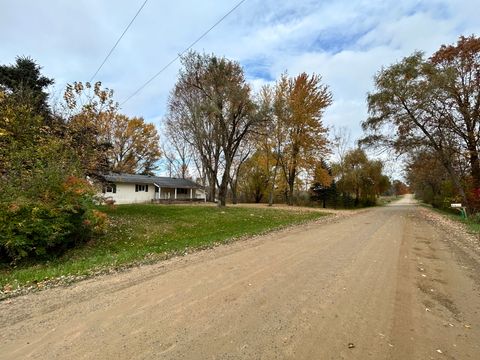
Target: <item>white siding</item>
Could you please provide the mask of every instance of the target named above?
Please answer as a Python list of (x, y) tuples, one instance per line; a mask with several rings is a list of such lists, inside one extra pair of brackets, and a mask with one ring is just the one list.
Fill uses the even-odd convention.
[[(135, 192), (136, 187), (134, 183), (116, 183), (116, 193), (108, 192), (99, 195), (102, 195), (106, 199), (110, 198), (114, 200), (116, 204), (148, 203), (153, 199), (155, 199), (155, 184), (148, 184), (148, 192), (142, 191)], [(169, 199), (174, 200), (175, 189), (169, 188), (162, 188), (160, 194), (160, 199)], [(204, 189), (193, 189), (192, 196), (195, 199), (205, 199), (206, 195)], [(190, 199), (190, 189), (188, 189), (186, 195), (183, 194), (178, 196), (177, 199)]]
[(206, 194), (205, 190), (201, 189), (193, 189), (193, 198), (200, 199), (204, 199), (206, 198)]
[(150, 202), (154, 198), (155, 188), (153, 184), (148, 184), (148, 192), (143, 191), (135, 192), (135, 184), (131, 183), (116, 183), (116, 193), (111, 193), (109, 192), (102, 195), (106, 198), (111, 197), (115, 202), (115, 204), (122, 204), (141, 203)]

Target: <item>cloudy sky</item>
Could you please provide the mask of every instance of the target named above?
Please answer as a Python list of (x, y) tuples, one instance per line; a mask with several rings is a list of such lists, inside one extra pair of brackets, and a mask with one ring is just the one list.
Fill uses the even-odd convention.
[[(417, 50), (423, 50), (428, 56), (442, 44), (455, 42), (459, 35), (480, 35), (480, 14), (478, 10), (478, 0), (431, 0), (425, 1), (405, 0), (383, 1), (367, 0), (247, 0), (241, 6), (194, 47), (195, 50), (222, 55), (240, 62), (254, 88), (275, 80), (286, 69), (291, 76), (304, 72), (321, 74), (333, 92), (334, 103), (325, 115), (325, 124), (348, 127), (354, 139), (361, 136), (360, 122), (366, 117), (365, 97), (367, 92), (372, 90), (372, 77), (382, 66), (386, 66)], [(57, 93), (69, 82), (88, 80), (139, 8), (144, 0), (79, 0), (75, 1), (55, 0), (0, 0), (0, 64), (13, 63), (17, 55), (31, 56), (43, 67), (44, 74), (55, 79)], [(149, 0), (146, 5), (97, 77), (106, 86), (114, 89), (117, 101), (122, 102), (147, 80), (234, 6), (240, 0), (181, 0), (171, 1)], [(129, 115), (137, 115), (159, 124), (165, 112), (167, 97), (174, 84), (179, 65), (177, 61), (140, 93), (124, 104), (123, 111)]]

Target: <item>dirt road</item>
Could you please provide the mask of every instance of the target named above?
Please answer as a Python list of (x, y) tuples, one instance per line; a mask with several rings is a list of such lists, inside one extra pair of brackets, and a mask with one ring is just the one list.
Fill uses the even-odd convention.
[(480, 258), (475, 244), (438, 223), (429, 211), (413, 205), (406, 199), (391, 206), (373, 209), (325, 224), (312, 224), (210, 250), (112, 276), (99, 277), (65, 288), (52, 289), (0, 302), (0, 359), (330, 359), (480, 359)]

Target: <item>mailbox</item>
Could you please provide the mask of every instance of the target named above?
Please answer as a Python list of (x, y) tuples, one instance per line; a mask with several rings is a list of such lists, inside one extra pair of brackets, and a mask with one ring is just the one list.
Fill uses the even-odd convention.
[(450, 207), (456, 209), (460, 211), (461, 218), (465, 219), (467, 218), (467, 214), (466, 207), (462, 206), (462, 204), (460, 203), (452, 203)]

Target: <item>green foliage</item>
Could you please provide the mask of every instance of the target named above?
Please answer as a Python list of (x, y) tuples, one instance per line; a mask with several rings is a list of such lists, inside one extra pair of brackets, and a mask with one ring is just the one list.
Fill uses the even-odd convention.
[(53, 142), (47, 142), (46, 147), (40, 147), (33, 149), (24, 149), (13, 154), (8, 176), (1, 177), (0, 186), (3, 190), (0, 196), (0, 260), (17, 261), (25, 257), (40, 256), (60, 252), (68, 247), (88, 239), (94, 234), (102, 231), (106, 220), (105, 216), (94, 209), (94, 199), (95, 189), (87, 182), (71, 174), (79, 174), (74, 164), (61, 156), (61, 144)]
[(346, 207), (350, 203), (352, 196), (354, 199), (354, 206), (372, 206), (376, 204), (376, 198), (390, 188), (390, 182), (389, 177), (383, 174), (383, 163), (378, 160), (370, 160), (362, 149), (358, 148), (346, 153), (344, 159), (339, 163), (334, 165), (332, 170), (334, 174), (338, 179), (337, 186), (342, 195)]
[[(13, 72), (17, 78), (0, 92), (0, 262), (17, 261), (27, 257), (35, 257), (55, 254), (72, 245), (87, 239), (94, 233), (101, 231), (106, 219), (104, 215), (94, 210), (94, 195), (95, 191), (91, 185), (82, 179), (83, 175), (74, 152), (53, 123), (46, 121), (46, 115), (36, 102), (24, 101), (25, 97), (19, 96), (25, 88), (18, 89), (18, 84), (29, 85), (29, 90), (41, 93), (44, 86), (48, 85), (48, 79), (39, 75), (39, 68), (35, 65), (33, 73), (28, 70), (25, 75), (22, 71)], [(12, 81), (9, 67), (0, 67), (0, 76)], [(25, 77), (23, 83), (21, 76)]]

